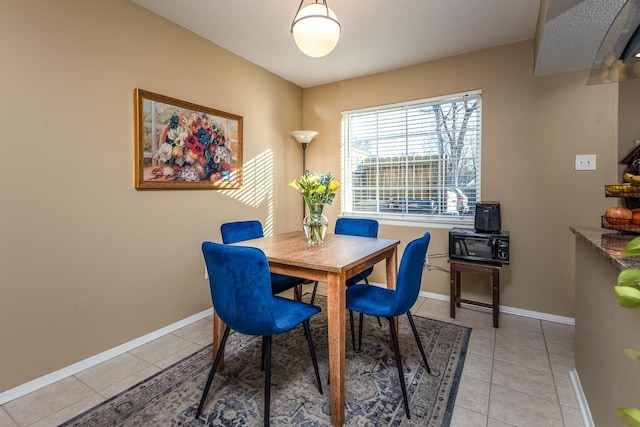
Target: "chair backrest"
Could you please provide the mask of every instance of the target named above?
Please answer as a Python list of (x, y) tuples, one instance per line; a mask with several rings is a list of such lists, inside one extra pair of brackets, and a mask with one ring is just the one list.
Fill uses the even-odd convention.
[(407, 312), (416, 302), (421, 286), (423, 267), (430, 239), (430, 233), (426, 232), (422, 237), (409, 242), (403, 253), (398, 272), (396, 286), (395, 298), (390, 311), (393, 312), (392, 316), (398, 316)]
[(223, 243), (229, 244), (251, 239), (260, 238), (264, 236), (262, 224), (256, 220), (245, 221), (231, 222), (222, 224), (220, 228), (222, 237)]
[(273, 312), (273, 300), (269, 267), (265, 254), (259, 248), (234, 246), (205, 241), (202, 245), (202, 250), (209, 275), (210, 289), (214, 309), (222, 321), (232, 329), (244, 334), (253, 335), (272, 335), (277, 329)]
[(364, 237), (377, 237), (379, 225), (376, 220), (361, 218), (354, 218), (342, 217), (337, 219), (335, 227), (335, 234), (350, 235)]

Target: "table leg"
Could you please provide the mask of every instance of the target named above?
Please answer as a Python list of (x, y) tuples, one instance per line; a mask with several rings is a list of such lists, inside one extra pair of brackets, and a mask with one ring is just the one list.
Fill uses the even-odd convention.
[[(226, 326), (218, 316), (214, 308), (213, 319), (213, 335), (212, 358), (214, 357), (220, 344)], [(224, 352), (221, 356), (217, 370), (219, 373), (224, 367)]]
[[(394, 247), (393, 252), (390, 257), (386, 259), (386, 271), (387, 289), (396, 290), (397, 272), (397, 247)], [(398, 317), (394, 317), (394, 326), (398, 332)], [(395, 349), (394, 348), (393, 340), (390, 334), (390, 345), (391, 349)]]
[(345, 350), (346, 328), (346, 278), (344, 273), (336, 274), (327, 274), (327, 305), (328, 327), (329, 363), (330, 379), (330, 400), (332, 425), (338, 427), (342, 427), (345, 419)]

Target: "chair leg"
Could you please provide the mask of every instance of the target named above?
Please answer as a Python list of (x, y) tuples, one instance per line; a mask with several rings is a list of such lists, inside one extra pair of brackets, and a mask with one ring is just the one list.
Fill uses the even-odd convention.
[(399, 344), (393, 317), (387, 317), (390, 327), (394, 348), (398, 372), (403, 396), (403, 400), (406, 412), (407, 418), (410, 419), (410, 414), (405, 382), (400, 353), (399, 348)]
[(407, 315), (410, 324), (419, 349), (421, 353), (424, 362), (428, 373), (430, 374), (431, 372), (423, 347), (422, 343), (420, 339), (411, 314), (410, 311), (407, 311)]
[(271, 336), (264, 336), (265, 340), (265, 380), (264, 403), (264, 426), (267, 427), (269, 426), (270, 414), (270, 400), (271, 366)]
[(351, 310), (349, 310), (350, 321), (351, 331), (351, 335), (353, 351), (356, 352), (355, 332), (354, 322), (353, 311)]
[(261, 362), (261, 370), (264, 371), (265, 369), (265, 362), (266, 336), (263, 336), (262, 339), (262, 343)]
[(227, 326), (224, 332), (210, 372), (197, 410), (195, 418), (199, 418), (200, 416), (205, 402), (212, 382), (214, 377), (220, 360), (225, 348), (226, 342), (230, 332), (230, 328)]
[(314, 304), (316, 293), (317, 293), (318, 281), (314, 281), (314, 286), (311, 297), (310, 302), (310, 304)]
[(294, 286), (293, 291), (294, 289), (294, 299), (297, 301), (301, 301), (301, 293), (299, 287), (300, 286)]
[(358, 344), (358, 352), (361, 352), (361, 347), (363, 331), (363, 322), (364, 316), (362, 312), (360, 312), (359, 315), (359, 325)]
[(308, 320), (303, 323), (304, 331), (308, 341), (311, 357), (316, 378), (320, 394), (323, 394), (319, 372), (316, 355), (312, 339)]

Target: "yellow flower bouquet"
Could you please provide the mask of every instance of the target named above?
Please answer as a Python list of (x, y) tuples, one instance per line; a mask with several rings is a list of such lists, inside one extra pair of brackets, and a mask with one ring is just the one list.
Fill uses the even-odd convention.
[(309, 215), (304, 218), (303, 225), (304, 230), (307, 236), (308, 243), (312, 245), (323, 243), (328, 224), (328, 220), (322, 212), (325, 204), (331, 204), (335, 196), (335, 192), (341, 184), (335, 180), (330, 172), (325, 174), (314, 172), (305, 172), (299, 180), (292, 181), (289, 185), (298, 191), (302, 196), (309, 209)]

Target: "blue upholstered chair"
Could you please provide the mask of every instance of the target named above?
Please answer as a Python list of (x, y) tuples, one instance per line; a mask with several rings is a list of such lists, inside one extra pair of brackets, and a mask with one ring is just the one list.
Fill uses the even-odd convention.
[(251, 247), (232, 246), (210, 242), (203, 242), (202, 249), (209, 275), (210, 289), (214, 310), (226, 326), (196, 414), (196, 419), (200, 416), (231, 329), (243, 334), (263, 337), (263, 354), (262, 365), (265, 371), (264, 425), (269, 426), (270, 408), (271, 344), (272, 335), (287, 332), (302, 323), (308, 344), (319, 391), (322, 395), (322, 389), (316, 357), (309, 326), (309, 319), (322, 310), (317, 306), (272, 295), (268, 262), (264, 253), (260, 249)]
[(406, 313), (412, 330), (427, 370), (430, 374), (428, 362), (411, 314), (410, 309), (416, 302), (420, 289), (424, 262), (430, 240), (430, 233), (426, 232), (423, 237), (411, 241), (404, 250), (397, 277), (396, 290), (391, 290), (364, 284), (358, 284), (347, 288), (347, 309), (360, 313), (359, 346), (361, 345), (362, 329), (362, 314), (385, 317), (389, 322), (398, 371), (407, 418), (410, 418), (409, 408), (396, 329), (393, 318)]
[[(225, 223), (220, 226), (223, 243), (227, 244), (264, 237), (262, 224), (256, 220), (250, 220), (248, 221), (242, 221)], [(302, 299), (297, 286), (304, 283), (305, 279), (275, 273), (271, 273), (271, 284), (273, 294), (277, 294), (285, 291), (289, 289), (294, 288), (295, 295), (297, 300)]]
[[(337, 219), (335, 227), (335, 234), (348, 235), (364, 237), (377, 237), (379, 225), (376, 220), (360, 218), (352, 218), (342, 217)], [(363, 280), (368, 284), (368, 276), (373, 272), (373, 267), (371, 267), (346, 280), (346, 285), (347, 287), (358, 283)], [(318, 281), (315, 282), (310, 302), (314, 304)]]

